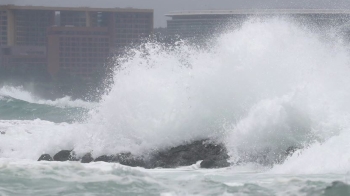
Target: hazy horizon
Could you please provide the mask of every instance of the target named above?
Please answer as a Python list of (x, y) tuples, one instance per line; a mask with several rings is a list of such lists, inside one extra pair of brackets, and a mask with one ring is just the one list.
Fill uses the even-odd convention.
[(266, 0), (262, 1), (256, 0), (252, 0), (248, 2), (244, 0), (238, 0), (234, 1), (230, 0), (219, 0), (214, 2), (213, 0), (179, 0), (175, 1), (167, 0), (102, 0), (97, 1), (93, 0), (82, 0), (78, 1), (64, 0), (57, 1), (45, 0), (0, 0), (0, 4), (30, 5), (43, 6), (70, 6), (74, 7), (78, 6), (97, 7), (123, 7), (121, 8), (130, 7), (144, 9), (154, 9), (154, 15), (155, 27), (166, 27), (166, 21), (168, 18), (164, 15), (172, 11), (191, 10), (224, 9), (301, 9), (350, 9), (350, 1), (344, 0), (336, 0), (332, 1), (326, 0), (297, 0), (293, 1), (281, 0)]

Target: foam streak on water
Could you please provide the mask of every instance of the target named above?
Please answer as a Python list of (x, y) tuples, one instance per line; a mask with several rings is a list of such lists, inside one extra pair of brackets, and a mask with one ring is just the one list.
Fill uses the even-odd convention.
[(265, 196), (276, 195), (280, 196), (289, 195), (344, 195), (349, 192), (350, 186), (338, 181), (349, 179), (339, 175), (325, 175), (321, 176), (315, 175), (292, 175), (271, 175), (248, 172), (241, 169), (231, 169), (201, 170), (190, 168), (146, 170), (141, 168), (132, 168), (123, 166), (118, 164), (96, 163), (87, 164), (73, 163), (36, 163), (25, 161), (19, 161), (15, 163), (11, 160), (5, 161), (0, 161), (0, 185), (0, 195), (7, 195), (68, 195), (165, 195), (175, 196), (186, 195), (260, 195)]

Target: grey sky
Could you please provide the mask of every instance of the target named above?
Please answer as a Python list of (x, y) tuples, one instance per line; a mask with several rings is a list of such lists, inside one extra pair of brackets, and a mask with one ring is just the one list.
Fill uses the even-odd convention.
[(155, 27), (165, 27), (167, 18), (168, 17), (163, 16), (171, 11), (188, 10), (213, 9), (251, 9), (268, 8), (272, 9), (283, 8), (302, 8), (345, 9), (350, 8), (350, 0), (0, 0), (0, 4), (30, 5), (51, 6), (73, 6), (96, 7), (126, 7), (141, 8), (154, 9), (155, 17)]

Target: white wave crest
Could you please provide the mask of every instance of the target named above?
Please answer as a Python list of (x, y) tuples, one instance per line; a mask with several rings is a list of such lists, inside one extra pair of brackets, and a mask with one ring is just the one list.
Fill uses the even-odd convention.
[(79, 99), (73, 100), (68, 96), (54, 100), (44, 100), (37, 97), (31, 93), (27, 91), (26, 91), (20, 87), (19, 87), (4, 86), (0, 88), (0, 98), (5, 96), (16, 99), (32, 103), (47, 105), (58, 107), (77, 107), (86, 108), (90, 109), (95, 107), (97, 103), (87, 102)]
[[(98, 107), (90, 112), (91, 117), (86, 122), (69, 125), (61, 124), (52, 124), (45, 127), (45, 134), (34, 134), (26, 140), (20, 137), (0, 137), (0, 149), (9, 149), (0, 153), (9, 158), (21, 150), (26, 151), (26, 145), (36, 144), (36, 151), (44, 152), (57, 150), (57, 146), (74, 148), (78, 153), (93, 151), (95, 155), (113, 153), (126, 150), (135, 153), (141, 153), (148, 150), (177, 145), (193, 139), (212, 138), (224, 142), (229, 149), (233, 159), (239, 160), (248, 156), (250, 160), (272, 163), (285, 153), (289, 147), (307, 148), (300, 157), (295, 155), (282, 164), (279, 171), (294, 171), (298, 169), (312, 172), (311, 167), (322, 168), (328, 172), (334, 171), (334, 166), (320, 167), (334, 149), (338, 157), (342, 148), (347, 148), (346, 143), (349, 139), (350, 105), (350, 56), (345, 45), (326, 43), (315, 34), (291, 22), (279, 19), (272, 19), (264, 21), (249, 21), (237, 30), (233, 30), (219, 36), (210, 49), (203, 49), (180, 42), (171, 47), (156, 43), (148, 43), (138, 49), (130, 50), (128, 56), (118, 62), (120, 66), (115, 73), (114, 86), (110, 93), (104, 96)], [(344, 166), (349, 162), (345, 157), (336, 159), (342, 167), (341, 172), (349, 172), (350, 168)], [(44, 127), (31, 124), (31, 132), (44, 132)], [(18, 129), (25, 130), (25, 126), (9, 126), (6, 134)], [(39, 139), (46, 141), (45, 145), (40, 144)], [(304, 167), (307, 162), (313, 163), (308, 167)], [(3, 144), (11, 145), (12, 151)], [(333, 160), (327, 160), (327, 164), (331, 165)]]

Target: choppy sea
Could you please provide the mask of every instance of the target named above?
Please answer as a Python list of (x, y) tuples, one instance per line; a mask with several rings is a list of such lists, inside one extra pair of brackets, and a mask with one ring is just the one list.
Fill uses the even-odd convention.
[[(18, 87), (4, 86), (0, 88), (0, 196), (25, 195), (160, 195), (165, 196), (180, 195), (350, 195), (350, 55), (347, 44), (335, 33), (326, 36), (289, 20), (276, 18), (261, 21), (257, 20), (248, 21), (238, 29), (229, 29), (211, 40), (211, 47), (205, 49), (182, 40), (171, 46), (150, 42), (144, 43), (142, 47), (130, 49), (125, 56), (118, 59), (112, 88), (97, 102), (73, 100), (69, 97), (53, 100), (45, 100), (28, 91)], [(149, 169), (128, 167), (115, 163), (96, 162), (87, 164), (76, 162), (36, 162), (40, 155), (45, 153), (53, 155), (62, 149), (73, 149), (78, 154), (89, 152), (94, 156), (128, 151), (134, 154), (142, 154), (154, 149), (159, 149), (179, 145), (185, 141), (207, 138), (224, 143), (230, 154), (231, 167), (218, 169), (201, 169), (198, 164), (172, 169)], [(288, 157), (281, 159), (281, 155), (290, 147), (299, 149)]]

